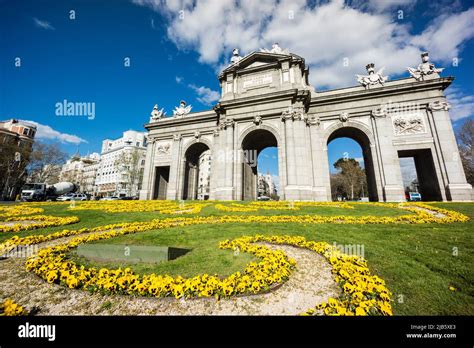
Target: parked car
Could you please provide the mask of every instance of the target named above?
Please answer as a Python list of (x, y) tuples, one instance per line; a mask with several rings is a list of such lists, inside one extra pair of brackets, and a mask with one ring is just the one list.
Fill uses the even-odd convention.
[(99, 200), (103, 201), (118, 200), (119, 200), (119, 197), (113, 196), (109, 196), (111, 197), (104, 197)]
[(87, 199), (87, 195), (78, 193), (71, 193), (64, 195), (57, 198), (58, 201), (86, 201)]
[(271, 199), (270, 197), (266, 196), (260, 196), (256, 199), (259, 201), (270, 201)]
[(71, 201), (73, 196), (74, 196), (74, 193), (67, 193), (69, 194), (62, 195), (56, 198), (58, 199), (55, 200), (60, 201)]
[(72, 198), (72, 200), (79, 201), (84, 201), (88, 200), (88, 198), (86, 194), (74, 194)]
[(421, 201), (421, 194), (418, 192), (409, 192), (409, 201)]

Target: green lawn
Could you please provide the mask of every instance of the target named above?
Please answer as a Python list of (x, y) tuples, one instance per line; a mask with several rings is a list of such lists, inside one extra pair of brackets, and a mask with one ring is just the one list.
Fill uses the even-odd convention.
[[(473, 235), (474, 203), (436, 203), (435, 206), (458, 211), (470, 217), (472, 221), (465, 223), (413, 225), (401, 224), (382, 225), (294, 224), (237, 224), (199, 225), (144, 232), (102, 241), (100, 243), (156, 245), (191, 248), (191, 252), (175, 260), (158, 264), (129, 265), (134, 270), (141, 273), (155, 272), (175, 275), (190, 276), (201, 273), (225, 275), (241, 269), (253, 258), (246, 254), (235, 255), (232, 251), (218, 249), (219, 241), (246, 235), (264, 234), (269, 235), (280, 234), (301, 235), (312, 240), (341, 244), (358, 244), (363, 246), (371, 271), (385, 280), (393, 294), (395, 315), (474, 315), (474, 250)], [(230, 214), (249, 215), (263, 214), (268, 215), (282, 214), (361, 215), (393, 216), (408, 213), (398, 209), (360, 205), (353, 209), (321, 207), (304, 208), (299, 211), (263, 211), (247, 213), (231, 213), (219, 211), (211, 206), (204, 208), (200, 215), (226, 215)], [(74, 225), (24, 232), (18, 235), (49, 233), (66, 228), (73, 229), (127, 221), (144, 221), (164, 216), (156, 213), (106, 213), (98, 211), (75, 211), (74, 215), (79, 216), (81, 221)], [(45, 213), (57, 216), (71, 215), (65, 206), (45, 206)], [(115, 263), (94, 263), (79, 258), (72, 252), (70, 256), (88, 265), (115, 267), (127, 265)], [(459, 255), (453, 255), (453, 248), (457, 248)], [(5, 233), (0, 238), (4, 239), (12, 235)], [(451, 285), (456, 291), (448, 290)]]
[[(20, 232), (15, 234), (21, 237), (38, 234), (47, 234), (67, 229), (73, 230), (87, 227), (87, 228), (123, 222), (146, 221), (159, 218), (170, 217), (177, 217), (177, 215), (161, 214), (154, 212), (132, 212), (110, 213), (98, 210), (69, 210), (69, 204), (62, 204), (54, 203), (50, 205), (41, 205), (40, 207), (44, 209), (44, 215), (49, 215), (61, 217), (69, 216), (73, 215), (79, 217), (80, 221), (78, 223), (65, 226), (59, 226)], [(348, 209), (329, 207), (303, 207), (299, 210), (290, 211), (288, 210), (260, 210), (257, 212), (225, 212), (217, 209), (212, 205), (206, 207), (201, 210), (200, 216), (225, 215), (297, 215), (312, 214), (328, 216), (341, 215), (346, 215), (361, 216), (365, 215), (384, 216), (397, 216), (411, 214), (409, 212), (398, 209), (379, 207), (372, 207), (365, 204), (361, 204), (352, 209)], [(11, 233), (0, 233), (0, 242), (14, 235)], [(184, 217), (191, 217), (196, 216), (196, 214), (185, 214)]]

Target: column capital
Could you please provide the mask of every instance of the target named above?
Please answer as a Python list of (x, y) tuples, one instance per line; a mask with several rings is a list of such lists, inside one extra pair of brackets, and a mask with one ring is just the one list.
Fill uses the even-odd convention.
[(299, 120), (305, 121), (307, 118), (307, 116), (304, 111), (304, 107), (295, 107), (291, 105), (288, 108), (282, 112), (281, 116), (281, 120), (285, 122), (286, 120), (290, 120), (294, 121)]
[(380, 118), (385, 118), (388, 114), (387, 109), (387, 105), (382, 105), (378, 107), (371, 110), (371, 117), (375, 119)]
[(227, 119), (222, 120), (220, 124), (219, 123), (219, 127), (221, 130), (226, 129), (230, 127), (233, 127), (235, 122), (234, 121), (234, 120), (230, 118), (225, 118)]
[(451, 105), (445, 100), (438, 100), (428, 104), (428, 109), (431, 111), (436, 111), (443, 110), (448, 111), (451, 107)]

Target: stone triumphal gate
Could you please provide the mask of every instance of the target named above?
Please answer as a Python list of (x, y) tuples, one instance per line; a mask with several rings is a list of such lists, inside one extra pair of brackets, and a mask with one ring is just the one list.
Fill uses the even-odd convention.
[(156, 105), (145, 128), (149, 131), (145, 170), (140, 199), (197, 199), (200, 158), (203, 152), (210, 151), (209, 198), (219, 200), (240, 200), (255, 199), (257, 192), (255, 155), (268, 146), (277, 146), (281, 199), (331, 201), (330, 175), (327, 151), (328, 143), (337, 138), (348, 137), (358, 142), (362, 147), (370, 201), (404, 201), (405, 197), (399, 158), (414, 157), (420, 192), (424, 200), (471, 200), (472, 187), (466, 181), (448, 111), (450, 107), (443, 93), (454, 79), (450, 77), (441, 77), (425, 52), (422, 56), (422, 63), (416, 68), (409, 68), (410, 77), (391, 81), (382, 75), (382, 69), (375, 73), (374, 64), (367, 64), (367, 75), (357, 75), (359, 86), (319, 92), (308, 84), (309, 71), (302, 57), (287, 52), (275, 44), (271, 50), (263, 50), (240, 57), (235, 49), (232, 62), (219, 76), (222, 93), (221, 98), (212, 110), (192, 113), (184, 101), (176, 108), (172, 117), (166, 117)]

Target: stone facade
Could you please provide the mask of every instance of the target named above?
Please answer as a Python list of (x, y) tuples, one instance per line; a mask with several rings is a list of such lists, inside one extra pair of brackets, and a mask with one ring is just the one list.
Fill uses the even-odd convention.
[(78, 154), (71, 157), (62, 167), (59, 177), (59, 181), (65, 181), (75, 183), (78, 187), (78, 192), (94, 195), (96, 191), (95, 186), (95, 180), (97, 171), (99, 167), (100, 157), (99, 153), (92, 153), (92, 154), (82, 157)]
[(141, 199), (197, 199), (195, 179), (199, 174), (198, 157), (205, 151), (210, 150), (212, 159), (210, 178), (210, 199), (227, 200), (257, 199), (257, 184), (256, 155), (267, 146), (277, 146), (280, 183), (279, 199), (327, 201), (331, 200), (329, 167), (327, 153), (328, 142), (340, 137), (350, 137), (361, 145), (366, 169), (370, 201), (405, 201), (405, 196), (399, 158), (414, 157), (421, 190), (425, 200), (471, 200), (472, 188), (466, 181), (448, 112), (449, 106), (443, 92), (452, 82), (453, 77), (440, 77), (436, 71), (419, 80), (413, 77), (390, 81), (379, 72), (373, 73), (373, 64), (368, 65), (371, 69), (365, 80), (363, 76), (357, 78), (371, 82), (369, 88), (365, 85), (319, 92), (308, 84), (309, 71), (302, 57), (279, 50), (252, 53), (234, 60), (219, 76), (222, 93), (221, 99), (212, 110), (156, 119), (145, 125), (149, 138)]
[[(103, 141), (102, 145), (101, 158), (97, 172), (95, 183), (97, 187), (97, 196), (137, 196), (141, 185), (142, 175), (145, 164), (146, 142), (146, 133), (130, 130), (123, 132), (123, 137), (113, 140), (107, 139)], [(133, 172), (133, 177), (130, 176)]]
[(267, 196), (269, 197), (273, 195), (277, 195), (277, 191), (276, 186), (271, 175), (268, 173), (266, 174), (258, 173), (258, 179), (257, 177), (258, 183), (258, 196)]

